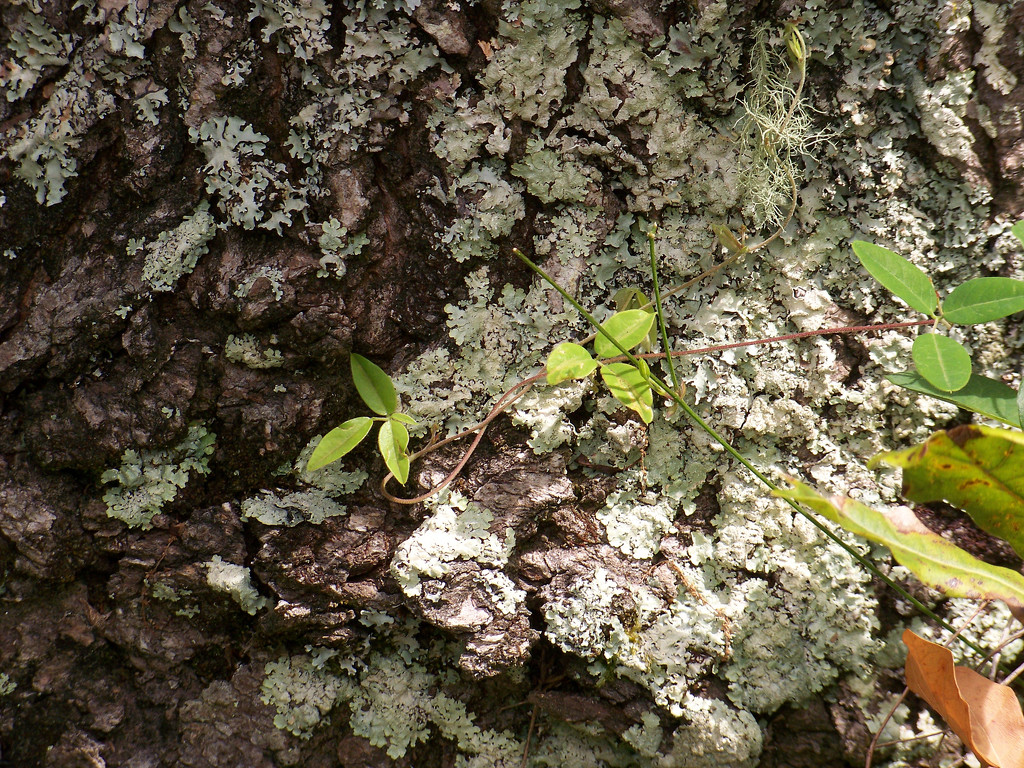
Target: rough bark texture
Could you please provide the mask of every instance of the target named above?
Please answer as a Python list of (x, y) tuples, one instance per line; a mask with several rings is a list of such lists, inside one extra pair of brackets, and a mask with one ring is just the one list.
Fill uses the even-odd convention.
[[(749, 200), (758, 193), (737, 123), (760, 23), (777, 51), (782, 24), (800, 15), (809, 46), (808, 125), (828, 141), (794, 148), (801, 189), (795, 220), (769, 252), (689, 291), (671, 311), (675, 334), (698, 345), (905, 315), (856, 268), (845, 243), (854, 235), (887, 243), (932, 270), (941, 286), (983, 273), (1024, 277), (1024, 259), (1006, 229), (1024, 210), (1024, 3), (931, 4), (586, 2), (230, 0), (13, 1), (0, 9), (0, 336), (0, 766), (515, 766), (527, 751), (531, 765), (780, 768), (857, 764), (899, 681), (893, 644), (907, 612), (855, 563), (777, 507), (682, 420), (646, 429), (593, 388), (546, 390), (494, 426), (447, 498), (414, 507), (389, 504), (377, 489), (384, 467), (369, 441), (335, 470), (304, 472), (310, 440), (364, 410), (347, 372), (350, 351), (368, 356), (397, 378), (407, 410), (445, 432), (482, 418), (498, 393), (536, 368), (553, 342), (587, 335), (579, 320), (510, 255), (512, 246), (531, 253), (590, 305), (608, 304), (617, 287), (647, 283), (644, 222), (661, 223), (663, 280), (678, 283), (718, 261), (711, 222), (771, 230), (771, 217)], [(683, 365), (701, 411), (754, 458), (883, 503), (895, 500), (895, 480), (876, 481), (861, 465), (873, 451), (919, 437), (954, 412), (889, 388), (880, 375), (908, 361), (906, 338), (894, 332), (872, 340), (811, 341), (788, 352)], [(1010, 379), (1020, 370), (1021, 326), (1011, 322), (971, 337), (977, 361)], [(459, 458), (455, 445), (414, 466), (408, 494), (432, 487)], [(898, 714), (904, 737), (931, 729), (916, 709)], [(926, 742), (877, 760), (932, 760)], [(985, 552), (986, 540), (960, 522), (940, 522)]]

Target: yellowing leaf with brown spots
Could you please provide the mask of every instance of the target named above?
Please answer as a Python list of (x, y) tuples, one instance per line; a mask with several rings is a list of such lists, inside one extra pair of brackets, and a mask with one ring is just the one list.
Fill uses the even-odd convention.
[(868, 466), (873, 467), (882, 462), (903, 468), (903, 495), (914, 502), (923, 503), (943, 500), (966, 511), (983, 530), (1008, 542), (1018, 554), (1024, 556), (1024, 433), (1014, 430), (981, 426), (966, 425), (935, 433), (923, 444), (906, 450), (881, 454), (872, 459)]
[(792, 487), (774, 494), (808, 506), (852, 533), (887, 546), (897, 561), (912, 571), (922, 582), (951, 596), (978, 599), (996, 599), (1005, 602), (1013, 612), (1024, 610), (1024, 576), (1015, 571), (983, 562), (951, 542), (930, 531), (907, 508), (895, 508), (884, 514), (857, 501), (843, 496), (825, 497), (803, 483), (790, 479)]
[(965, 667), (955, 665), (950, 649), (921, 638), (909, 630), (904, 630), (903, 641), (907, 646), (906, 679), (908, 687), (930, 705), (984, 765), (996, 768), (1024, 768), (1024, 713), (1014, 692), (1007, 686), (998, 684)]

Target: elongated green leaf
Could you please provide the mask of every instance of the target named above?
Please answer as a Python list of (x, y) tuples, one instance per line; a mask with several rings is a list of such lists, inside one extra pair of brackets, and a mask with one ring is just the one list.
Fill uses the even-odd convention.
[(939, 389), (948, 392), (956, 392), (967, 385), (971, 376), (971, 361), (969, 353), (958, 342), (943, 335), (935, 333), (929, 333), (918, 336), (913, 343), (912, 356), (917, 369), (925, 379)]
[(368, 417), (358, 417), (347, 421), (333, 429), (324, 436), (314, 450), (307, 464), (306, 471), (314, 471), (342, 457), (352, 450), (366, 437), (372, 426), (372, 419)]
[(1011, 231), (1013, 235), (1015, 235), (1022, 245), (1024, 245), (1024, 219), (1023, 221), (1018, 222), (1011, 227)]
[(888, 516), (852, 499), (844, 497), (824, 497), (807, 485), (791, 479), (792, 488), (776, 492), (780, 496), (808, 506), (852, 533), (882, 544), (889, 548), (896, 560), (909, 569), (925, 584), (954, 597), (1003, 600), (1015, 611), (1024, 607), (1024, 576), (1012, 570), (988, 564), (974, 557), (953, 543), (930, 531), (907, 510), (895, 510)]
[(415, 418), (405, 413), (395, 412), (390, 415), (390, 419), (409, 425), (415, 425), (418, 423)]
[(378, 434), (378, 446), (386, 465), (400, 483), (404, 485), (408, 478), (410, 463), (407, 453), (409, 438), (408, 432), (402, 423), (390, 419), (382, 424)]
[(638, 413), (646, 424), (653, 420), (653, 393), (645, 378), (637, 368), (627, 363), (611, 363), (601, 367), (601, 374), (612, 395), (624, 405)]
[(1018, 554), (1024, 555), (1024, 433), (1013, 430), (981, 426), (965, 425), (932, 434), (924, 444), (906, 450), (880, 454), (871, 460), (869, 468), (883, 463), (902, 468), (903, 495), (918, 504), (944, 500), (962, 509), (984, 530), (1007, 541)]
[(853, 241), (852, 247), (865, 269), (880, 283), (914, 309), (931, 316), (938, 307), (938, 299), (932, 282), (928, 275), (904, 258), (885, 248), (865, 241)]
[[(617, 313), (603, 323), (602, 327), (620, 343), (626, 350), (630, 350), (646, 338), (652, 327), (655, 319), (654, 315), (644, 310), (634, 309)], [(595, 339), (595, 351), (598, 357), (604, 359), (622, 354), (604, 335), (598, 333)]]
[(1017, 395), (1012, 388), (1000, 381), (973, 373), (967, 385), (954, 393), (945, 392), (936, 388), (916, 371), (889, 374), (885, 377), (891, 382), (904, 388), (949, 402), (969, 411), (978, 413), (1016, 427), (1022, 426), (1015, 400)]
[(988, 322), (1008, 316), (1024, 310), (1024, 281), (1006, 277), (982, 277), (972, 279), (956, 287), (943, 304), (943, 317), (951, 323), (966, 325)]
[(352, 354), (350, 358), (350, 365), (355, 385), (358, 392), (366, 405), (377, 414), (386, 415), (393, 413), (397, 408), (397, 395), (390, 377), (379, 367), (367, 359), (357, 354)]
[(570, 379), (582, 379), (587, 377), (597, 368), (598, 364), (584, 347), (574, 343), (565, 342), (557, 345), (549, 355), (546, 366), (548, 383), (554, 385)]

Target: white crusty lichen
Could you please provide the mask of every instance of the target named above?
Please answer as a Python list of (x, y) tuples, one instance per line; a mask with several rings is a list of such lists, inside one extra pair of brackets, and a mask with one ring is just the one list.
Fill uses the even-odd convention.
[(101, 477), (103, 483), (117, 483), (103, 495), (108, 516), (122, 521), (131, 527), (150, 528), (152, 519), (166, 503), (173, 501), (179, 492), (188, 482), (192, 472), (202, 476), (209, 473), (209, 458), (213, 451), (216, 436), (201, 424), (192, 424), (186, 436), (179, 444), (164, 450), (125, 450), (120, 467), (106, 470)]
[(261, 595), (252, 584), (251, 573), (248, 567), (227, 562), (218, 555), (214, 555), (212, 559), (204, 564), (207, 569), (207, 584), (215, 590), (228, 594), (239, 606), (243, 610), (251, 615), (255, 615), (258, 611), (270, 605), (270, 599)]
[(193, 271), (200, 257), (208, 252), (208, 244), (216, 233), (216, 223), (209, 211), (209, 204), (202, 200), (190, 215), (185, 217), (177, 227), (160, 233), (155, 240), (148, 242), (136, 239), (129, 240), (127, 249), (130, 256), (143, 248), (146, 252), (142, 275), (143, 281), (155, 292), (172, 291), (179, 279)]
[(502, 534), (492, 532), (493, 513), (453, 492), (443, 504), (439, 499), (433, 502), (433, 514), (419, 526), (416, 531), (397, 548), (391, 566), (392, 574), (407, 596), (418, 596), (423, 594), (423, 581), (442, 579), (454, 563), (471, 561), (480, 565), (479, 578), (481, 588), (486, 591), (497, 609), (508, 615), (514, 614), (527, 596), (502, 571), (515, 547), (515, 536), (512, 528), (506, 528)]
[(307, 206), (305, 192), (295, 187), (288, 178), (288, 168), (283, 164), (263, 158), (268, 147), (269, 137), (260, 133), (239, 117), (213, 117), (189, 131), (190, 138), (199, 146), (207, 160), (205, 167), (207, 192), (218, 196), (218, 209), (226, 215), (229, 222), (247, 229), (261, 228), (281, 233), (281, 227), (293, 224), (293, 214), (304, 211)]

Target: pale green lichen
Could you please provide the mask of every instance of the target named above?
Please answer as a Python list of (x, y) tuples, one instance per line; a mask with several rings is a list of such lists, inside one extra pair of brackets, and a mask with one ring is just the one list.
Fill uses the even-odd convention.
[(413, 597), (423, 594), (423, 581), (442, 579), (453, 563), (471, 561), (480, 565), (479, 578), (480, 584), (498, 610), (507, 615), (514, 614), (527, 596), (502, 571), (515, 547), (515, 536), (512, 528), (506, 528), (502, 537), (490, 531), (494, 514), (456, 494), (451, 494), (446, 503), (435, 501), (433, 514), (397, 548), (391, 566), (391, 573), (406, 595)]
[(168, 582), (159, 580), (150, 584), (147, 578), (144, 583), (149, 587), (152, 597), (157, 600), (177, 606), (174, 611), (175, 615), (185, 618), (192, 618), (200, 613), (200, 608), (197, 602), (189, 599), (193, 597), (192, 589), (185, 588), (177, 588)]
[(143, 281), (155, 292), (172, 291), (179, 279), (193, 271), (200, 257), (208, 252), (208, 244), (216, 233), (216, 223), (210, 212), (207, 201), (201, 201), (191, 215), (185, 217), (177, 227), (160, 233), (156, 239), (147, 243), (141, 239), (130, 238), (127, 249), (130, 256), (145, 248), (146, 253), (142, 276)]
[(309, 458), (322, 437), (317, 436), (304, 448), (294, 465), (285, 465), (279, 474), (292, 475), (308, 489), (282, 494), (266, 491), (259, 496), (247, 499), (242, 502), (241, 516), (245, 519), (253, 519), (264, 525), (293, 527), (302, 523), (320, 524), (326, 519), (346, 515), (347, 507), (334, 499), (353, 493), (365, 482), (369, 475), (364, 469), (346, 472), (339, 461), (312, 472), (305, 469)]
[(247, 614), (254, 615), (259, 611), (271, 605), (271, 599), (261, 595), (252, 584), (250, 568), (223, 561), (219, 555), (215, 555), (212, 559), (204, 564), (207, 569), (207, 584), (213, 589), (228, 594)]
[(281, 233), (281, 227), (293, 224), (293, 214), (303, 212), (307, 206), (305, 192), (295, 187), (288, 178), (288, 168), (283, 164), (263, 159), (270, 137), (258, 132), (239, 117), (213, 117), (189, 131), (190, 138), (199, 146), (207, 160), (205, 167), (207, 192), (218, 196), (218, 209), (226, 215), (229, 222), (247, 229), (261, 228)]
[(24, 97), (36, 84), (42, 75), (44, 67), (58, 67), (68, 63), (76, 38), (68, 34), (58, 34), (38, 13), (27, 8), (20, 12), (10, 30), (10, 37), (7, 45), (12, 55), (4, 63), (0, 71), (7, 101), (15, 101)]
[(471, 258), (486, 258), (498, 253), (496, 240), (508, 236), (516, 222), (526, 215), (525, 202), (520, 192), (520, 185), (507, 181), (495, 165), (473, 163), (448, 191), (444, 199), (460, 208), (460, 216), (447, 229), (440, 238), (439, 247), (460, 263)]
[(254, 369), (269, 369), (281, 367), (285, 362), (280, 351), (273, 348), (261, 349), (258, 341), (252, 334), (245, 334), (238, 336), (228, 335), (224, 348), (225, 358), (234, 363)]
[(130, 527), (150, 528), (152, 518), (168, 503), (175, 499), (179, 491), (189, 482), (191, 472), (205, 476), (209, 471), (209, 458), (213, 451), (216, 436), (201, 424), (194, 424), (189, 427), (186, 437), (177, 445), (165, 450), (125, 450), (120, 467), (107, 470), (101, 476), (102, 483), (117, 483), (103, 495), (108, 516), (123, 521)]
[(17, 683), (10, 678), (6, 673), (0, 672), (0, 696), (6, 696), (13, 692), (17, 687)]
[(332, 50), (327, 38), (330, 25), (330, 9), (324, 0), (253, 0), (249, 19), (263, 18), (266, 22), (262, 32), (263, 42), (269, 42), (271, 37), (279, 33), (278, 52), (291, 54), (300, 61), (307, 62), (316, 56)]
[(261, 685), (261, 700), (266, 704), (275, 708), (277, 712), (274, 718), (274, 726), (307, 740), (314, 729), (326, 719), (346, 681), (329, 673), (324, 667), (323, 661), (314, 657), (296, 655), (291, 657), (285, 657), (265, 665), (266, 676)]
[(255, 270), (234, 289), (233, 295), (238, 298), (247, 298), (255, 283), (261, 279), (266, 279), (269, 283), (276, 302), (283, 298), (284, 273), (281, 269), (264, 265)]
[(320, 269), (317, 273), (318, 277), (334, 276), (339, 279), (345, 276), (347, 269), (346, 258), (358, 256), (369, 242), (368, 236), (364, 233), (350, 235), (347, 229), (334, 217), (323, 223), (322, 233), (318, 240), (322, 255), (320, 259)]
[(659, 499), (657, 494), (649, 493), (641, 496), (631, 491), (618, 491), (609, 495), (603, 508), (597, 512), (597, 518), (604, 525), (608, 542), (629, 556), (638, 559), (649, 559), (659, 551), (661, 539), (673, 528), (675, 513), (674, 507), (669, 499)]

